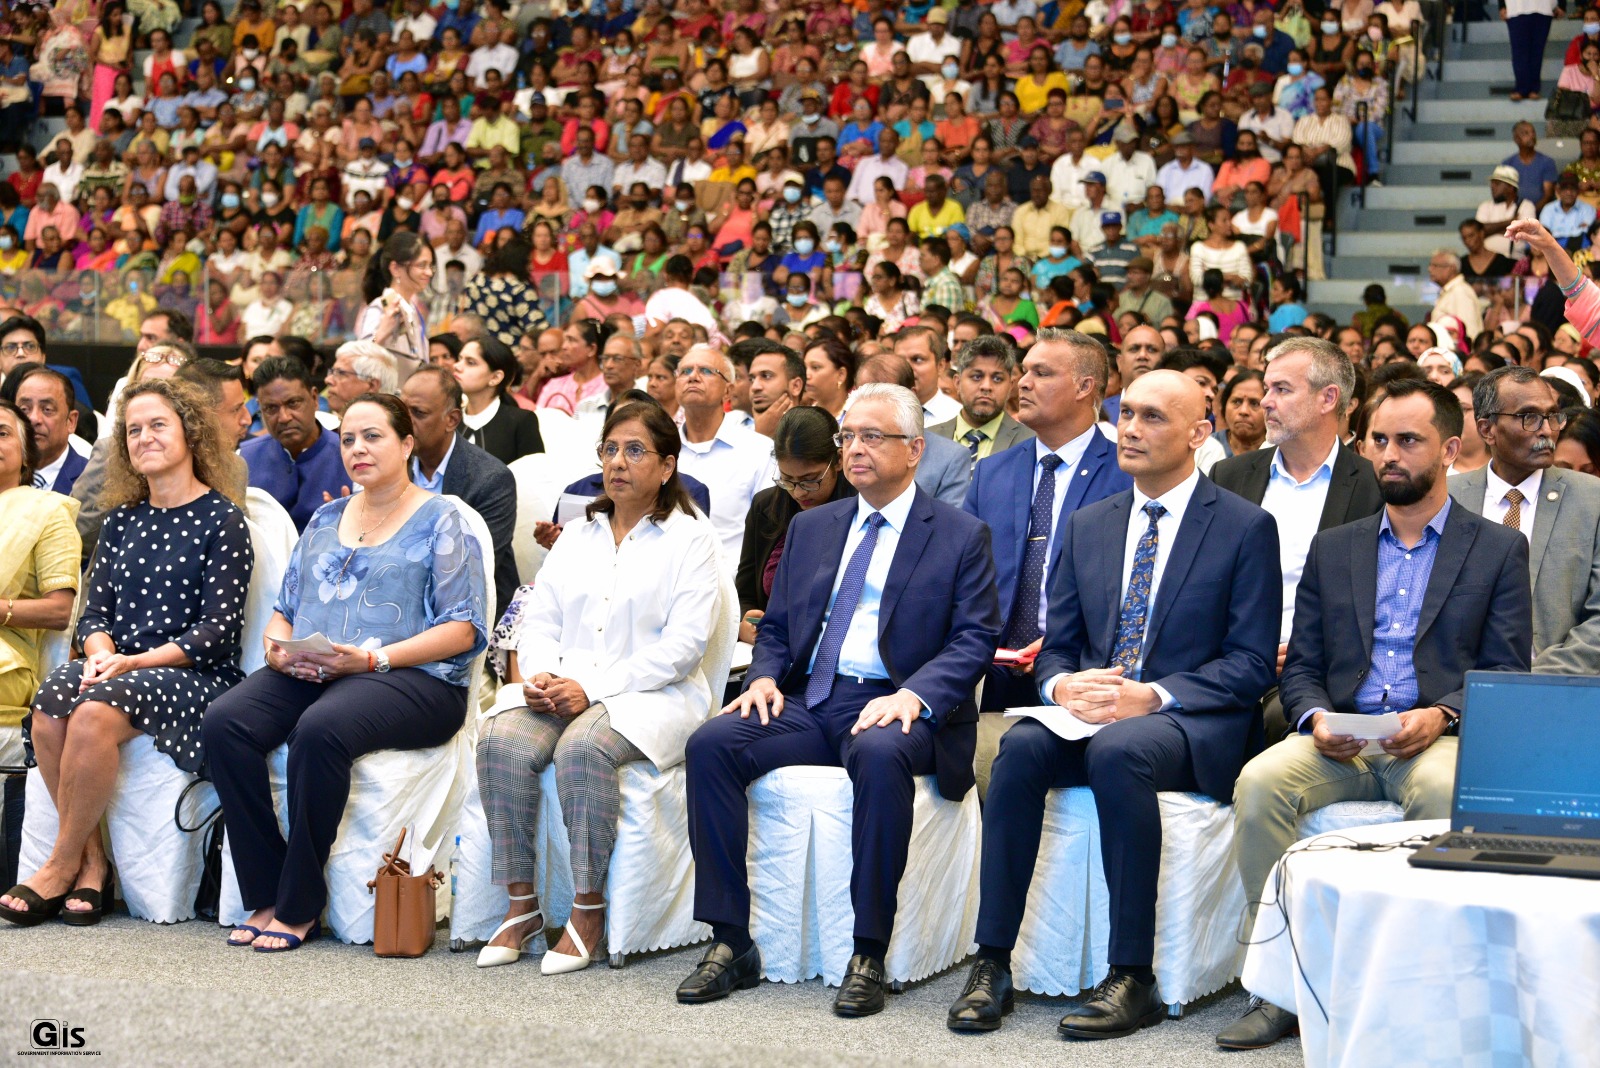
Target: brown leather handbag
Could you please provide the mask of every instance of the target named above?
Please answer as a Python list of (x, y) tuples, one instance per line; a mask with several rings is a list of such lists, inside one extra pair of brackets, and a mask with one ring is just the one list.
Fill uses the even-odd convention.
[(374, 952), (379, 957), (415, 958), (424, 955), (434, 942), (436, 927), (436, 891), (443, 881), (443, 875), (430, 866), (426, 874), (413, 876), (408, 862), (399, 858), (406, 836), (406, 829), (402, 828), (401, 835), (392, 853), (384, 853), (383, 863), (368, 886), (370, 892), (376, 895), (374, 923)]

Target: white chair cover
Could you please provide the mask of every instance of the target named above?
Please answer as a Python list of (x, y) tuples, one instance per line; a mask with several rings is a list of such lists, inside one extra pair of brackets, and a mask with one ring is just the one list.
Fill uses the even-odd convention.
[[(156, 750), (153, 739), (143, 734), (122, 746), (117, 783), (106, 812), (109, 851), (117, 868), (117, 893), (134, 917), (165, 924), (191, 919), (204, 865), (205, 833), (182, 830), (173, 818), (178, 799), (197, 777), (179, 769), (168, 756)], [(254, 564), (247, 594), (241, 663), (247, 673), (264, 664), (263, 638), (297, 535), (291, 519), (278, 503), (262, 490), (250, 489), (245, 512), (254, 552)], [(30, 875), (44, 862), (55, 843), (58, 816), (37, 768), (29, 772), (24, 837)], [(207, 782), (192, 789), (184, 803), (183, 825), (194, 828), (218, 806), (214, 788)], [(44, 662), (52, 666), (65, 660), (66, 633), (51, 636), (51, 649)]]
[[(327, 916), (330, 933), (349, 944), (372, 941), (374, 900), (366, 885), (379, 867), (383, 852), (393, 848), (402, 827), (409, 828), (405, 857), (417, 873), (442, 865), (469, 785), (475, 736), (475, 696), (480, 692), (485, 658), (481, 655), (474, 661), (468, 685), (469, 711), (464, 729), (446, 744), (425, 750), (380, 750), (358, 758), (353, 765), (350, 797), (325, 870), (329, 896)], [(457, 497), (447, 495), (481, 545), (486, 583), (485, 604), (489, 619), (494, 615), (493, 548), (486, 524), (478, 514)], [(224, 870), (219, 921), (225, 925), (238, 924), (248, 915), (240, 899), (228, 844), (224, 843)], [(269, 756), (269, 780), (282, 829), (287, 833), (286, 792), (287, 746), (281, 746)], [(438, 896), (441, 918), (450, 904), (448, 894)]]
[(518, 458), (508, 466), (517, 483), (517, 505), (513, 543), (520, 581), (525, 584), (532, 584), (548, 552), (536, 542), (534, 533), (537, 522), (552, 521), (561, 489), (572, 480), (556, 485), (558, 463), (546, 454), (535, 454)]
[[(1232, 851), (1232, 809), (1199, 794), (1164, 792), (1159, 794), (1163, 839), (1157, 908), (1154, 967), (1163, 997), (1170, 1006), (1180, 1006), (1221, 988), (1237, 976), (1244, 952), (1236, 939), (1246, 900)], [(1037, 993), (1072, 996), (1098, 982), (1108, 970), (1109, 898), (1104, 876), (1097, 811), (1092, 793), (1087, 787), (1051, 791), (1045, 809), (1044, 834), (1012, 963), (1017, 986)]]
[[(851, 832), (853, 797), (849, 778), (843, 768), (792, 765), (758, 778), (749, 790), (750, 838), (747, 865), (751, 894), (751, 933), (761, 950), (764, 978), (795, 983), (820, 976), (830, 985), (839, 985), (853, 949), (853, 912), (849, 887), (852, 868)], [(972, 951), (979, 896), (979, 803), (973, 790), (959, 804), (939, 797), (932, 775), (917, 778), (908, 862), (900, 887), (895, 928), (885, 963), (890, 981), (917, 981), (958, 963)]]
[(1386, 801), (1354, 801), (1334, 803), (1301, 816), (1297, 825), (1297, 834), (1302, 839), (1328, 833), (1347, 831), (1356, 828), (1401, 822), (1405, 819), (1403, 809), (1397, 804)]
[(552, 408), (541, 408), (536, 411), (546, 455), (557, 458), (566, 464), (593, 461), (594, 448), (598, 439), (597, 429), (579, 422), (571, 416)]
[[(684, 768), (681, 764), (659, 771), (647, 761), (635, 761), (619, 768), (620, 803), (618, 831), (607, 879), (607, 946), (613, 965), (620, 966), (627, 955), (691, 944), (709, 936), (709, 928), (693, 919), (693, 864), (688, 842)], [(467, 942), (487, 940), (504, 916), (508, 903), (505, 889), (491, 884), (491, 851), (485, 818), (475, 786), (465, 807), (455, 866), (456, 887), (452, 918), (452, 939)], [(569, 847), (553, 764), (542, 773), (536, 850), (540, 901), (547, 925), (561, 926), (569, 917), (574, 894)], [(713, 708), (720, 707), (720, 692), (725, 688), (737, 635), (738, 603), (732, 580), (723, 575), (715, 624), (700, 667), (713, 693)]]

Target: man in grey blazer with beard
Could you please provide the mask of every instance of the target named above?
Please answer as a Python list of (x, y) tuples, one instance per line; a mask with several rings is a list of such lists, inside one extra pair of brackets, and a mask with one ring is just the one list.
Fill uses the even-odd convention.
[(1513, 365), (1490, 372), (1473, 388), (1477, 428), (1492, 458), (1484, 468), (1449, 477), (1449, 495), (1464, 507), (1495, 522), (1519, 529), (1528, 540), (1533, 597), (1533, 671), (1553, 674), (1600, 675), (1600, 478), (1553, 467), (1554, 446), (1564, 420), (1558, 395), (1532, 368)]

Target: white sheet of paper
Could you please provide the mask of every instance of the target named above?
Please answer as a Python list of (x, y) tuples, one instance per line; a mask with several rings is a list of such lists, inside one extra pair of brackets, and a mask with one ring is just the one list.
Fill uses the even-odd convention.
[(328, 638), (319, 631), (302, 639), (273, 639), (274, 643), (290, 653), (309, 653), (321, 655), (327, 655), (335, 652), (334, 646)]
[(593, 498), (573, 494), (563, 493), (558, 500), (556, 520), (557, 525), (564, 525), (570, 521), (583, 519), (586, 508), (593, 502)]
[(1379, 743), (1383, 740), (1392, 737), (1403, 729), (1403, 724), (1398, 713), (1375, 715), (1329, 712), (1323, 714), (1324, 722), (1331, 733), (1365, 740), (1366, 744), (1361, 751), (1362, 756), (1381, 755), (1385, 752)]
[(1058, 736), (1066, 740), (1081, 740), (1089, 738), (1099, 731), (1102, 725), (1087, 723), (1079, 719), (1066, 709), (1058, 706), (1038, 706), (1008, 710), (1004, 713), (1007, 718), (1018, 717), (1032, 718), (1040, 722)]
[(748, 669), (753, 661), (753, 645), (740, 641), (735, 644), (730, 667), (730, 671), (739, 671)]

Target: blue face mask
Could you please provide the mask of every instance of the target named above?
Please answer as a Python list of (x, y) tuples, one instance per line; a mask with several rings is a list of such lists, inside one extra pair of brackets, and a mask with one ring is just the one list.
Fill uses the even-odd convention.
[(805, 305), (808, 301), (807, 294), (803, 293), (788, 293), (786, 298), (788, 303), (794, 307), (800, 307)]
[(1113, 40), (1116, 45), (1126, 45), (1132, 42), (1132, 35), (1129, 33), (1118, 33), (1113, 35)]
[(809, 238), (800, 238), (795, 241), (794, 248), (796, 253), (802, 257), (810, 255), (814, 250), (815, 245), (813, 240)]
[(613, 295), (617, 290), (617, 283), (614, 281), (601, 279), (597, 279), (592, 282), (590, 287), (592, 292), (598, 296), (605, 297)]
[(1083, 301), (1078, 303), (1077, 306), (1081, 313), (1088, 314), (1093, 311), (1093, 304), (1089, 301)]
[(784, 199), (789, 203), (793, 204), (799, 202), (801, 198), (801, 191), (793, 187), (786, 187), (784, 191)]
[(1298, 77), (1304, 73), (1304, 65), (1297, 63), (1291, 63), (1286, 66), (1286, 73), (1292, 77)]
[(232, 193), (223, 193), (220, 199), (222, 207), (229, 209), (234, 209), (240, 207), (240, 198), (238, 194)]
[(1253, 27), (1252, 33), (1255, 38), (1263, 40), (1267, 38), (1267, 29), (1263, 26), (1258, 25)]
[(854, 45), (847, 42), (836, 42), (834, 46), (836, 50), (841, 53), (848, 53), (854, 49)]
[(1161, 46), (1168, 49), (1176, 47), (1178, 40), (1177, 35), (1168, 33), (1161, 36)]

